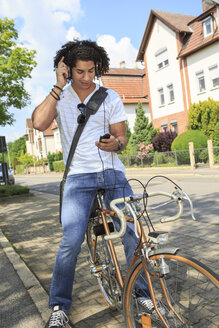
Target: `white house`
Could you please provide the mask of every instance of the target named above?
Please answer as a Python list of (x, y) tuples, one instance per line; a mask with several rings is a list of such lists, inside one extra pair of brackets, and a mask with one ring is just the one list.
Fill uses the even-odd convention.
[(55, 153), (59, 151), (62, 151), (60, 140), (59, 131), (55, 122), (54, 120), (51, 125), (48, 129), (43, 132), (37, 130), (33, 128), (31, 119), (26, 119), (26, 141), (27, 153), (33, 155), (37, 157), (37, 159), (46, 158), (49, 152), (51, 153)]
[(218, 27), (219, 7), (217, 2), (208, 0), (208, 4), (203, 0), (203, 13), (197, 17), (154, 10), (151, 11), (138, 54), (137, 61), (145, 61), (146, 78), (148, 86), (148, 94), (151, 117), (155, 128), (160, 128), (161, 131), (174, 130), (180, 133), (184, 132), (187, 128), (188, 120), (188, 111), (191, 104), (200, 100), (204, 100), (210, 97), (216, 100), (219, 100), (219, 75), (218, 71), (219, 63), (219, 36)]

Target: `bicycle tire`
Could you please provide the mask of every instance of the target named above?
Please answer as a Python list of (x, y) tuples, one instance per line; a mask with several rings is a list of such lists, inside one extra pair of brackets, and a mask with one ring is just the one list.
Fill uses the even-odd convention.
[[(169, 328), (181, 327), (188, 328), (219, 328), (219, 276), (212, 271), (206, 266), (197, 260), (179, 255), (160, 253), (149, 257), (155, 265), (163, 257), (166, 263), (169, 267), (169, 273), (163, 276), (163, 280), (174, 309), (178, 312), (185, 323), (180, 322), (173, 313), (168, 306), (160, 285), (159, 280), (151, 270), (150, 274), (157, 304), (165, 309), (165, 315), (163, 316), (167, 323)], [(141, 315), (146, 312), (139, 305), (136, 300), (135, 288), (137, 280), (142, 277), (143, 269), (143, 265), (140, 258), (130, 272), (125, 285), (124, 296), (124, 311), (126, 327), (132, 328), (143, 327), (141, 323)], [(153, 327), (166, 327), (156, 314), (150, 316)], [(146, 279), (144, 275), (143, 279)]]
[[(111, 257), (109, 252), (108, 243), (104, 238), (104, 236), (98, 236), (98, 240), (96, 248), (94, 249), (94, 240), (96, 240), (93, 229), (97, 224), (95, 219), (90, 219), (88, 223), (87, 234), (87, 242), (89, 255), (90, 259), (91, 267), (104, 266), (107, 268), (99, 272), (95, 273), (96, 278), (101, 292), (106, 304), (112, 311), (117, 309), (115, 296), (114, 293), (117, 288), (118, 288), (115, 274), (112, 269), (113, 265)], [(94, 257), (94, 253), (95, 251), (95, 259)]]

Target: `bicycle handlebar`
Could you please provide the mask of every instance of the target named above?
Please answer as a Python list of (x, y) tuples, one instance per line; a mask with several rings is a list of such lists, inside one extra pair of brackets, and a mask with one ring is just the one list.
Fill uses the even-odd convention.
[[(137, 201), (143, 199), (146, 195), (133, 195), (124, 198), (124, 197), (111, 201), (110, 205), (111, 209), (115, 212), (120, 220), (121, 226), (119, 231), (118, 232), (114, 232), (109, 235), (104, 236), (105, 240), (108, 240), (115, 239), (121, 237), (125, 234), (126, 228), (126, 220), (123, 212), (121, 208), (120, 210), (117, 205), (120, 204), (124, 204)], [(160, 195), (168, 197), (172, 200), (177, 202), (178, 210), (177, 214), (171, 217), (162, 218), (161, 221), (162, 223), (176, 220), (182, 215), (183, 209), (183, 196), (181, 197), (180, 198), (178, 193), (174, 193), (170, 194), (171, 193), (160, 191), (156, 191), (158, 192), (152, 192), (147, 194), (147, 198), (148, 197), (151, 197)], [(133, 216), (135, 227), (137, 223), (137, 218), (134, 214), (134, 218)]]

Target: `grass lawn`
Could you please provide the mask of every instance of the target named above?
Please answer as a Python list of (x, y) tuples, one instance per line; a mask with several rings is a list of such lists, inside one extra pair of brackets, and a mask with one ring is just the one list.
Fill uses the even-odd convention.
[(0, 185), (0, 198), (2, 198), (10, 196), (17, 195), (28, 194), (29, 192), (29, 188), (25, 186), (15, 185)]

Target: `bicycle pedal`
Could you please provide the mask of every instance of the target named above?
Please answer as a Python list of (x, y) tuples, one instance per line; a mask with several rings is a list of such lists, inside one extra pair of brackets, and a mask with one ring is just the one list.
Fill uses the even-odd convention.
[(152, 326), (151, 319), (149, 315), (143, 314), (141, 318), (142, 326), (142, 328), (152, 328)]
[(90, 269), (90, 270), (92, 274), (96, 274), (102, 272), (102, 271), (107, 269), (108, 266), (106, 264), (102, 264), (102, 265), (95, 266)]

